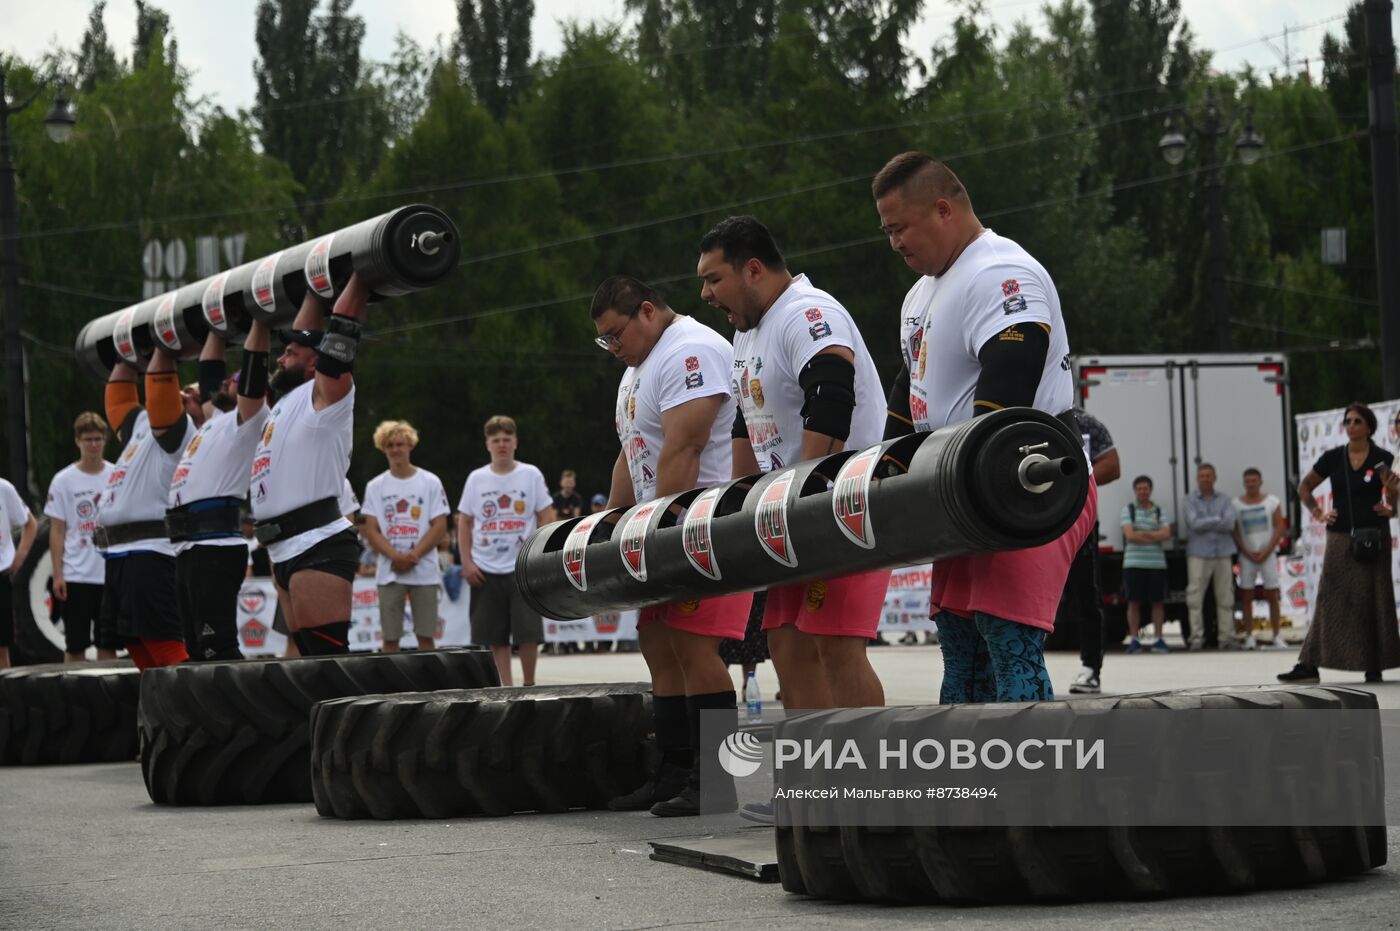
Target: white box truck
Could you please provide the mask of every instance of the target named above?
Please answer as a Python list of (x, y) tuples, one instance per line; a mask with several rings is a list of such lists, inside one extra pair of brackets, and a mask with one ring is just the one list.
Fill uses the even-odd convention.
[(1132, 478), (1146, 474), (1154, 480), (1154, 500), (1171, 516), (1175, 538), (1168, 546), (1169, 582), (1167, 617), (1184, 621), (1186, 583), (1184, 509), (1186, 496), (1195, 488), (1197, 467), (1204, 462), (1216, 466), (1218, 490), (1234, 498), (1242, 493), (1242, 472), (1250, 466), (1261, 470), (1265, 490), (1285, 502), (1290, 538), (1299, 525), (1296, 489), (1299, 477), (1294, 448), (1287, 359), (1283, 354), (1079, 355), (1072, 360), (1081, 406), (1104, 423), (1112, 435), (1121, 463), (1121, 478), (1099, 490), (1101, 572), (1107, 613), (1106, 641), (1119, 643), (1127, 626), (1121, 595), (1121, 569), (1124, 542), (1119, 522), (1122, 508), (1133, 499)]

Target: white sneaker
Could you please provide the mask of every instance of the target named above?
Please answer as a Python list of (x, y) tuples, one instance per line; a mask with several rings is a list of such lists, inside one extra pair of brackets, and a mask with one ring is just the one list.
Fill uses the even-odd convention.
[(1287, 643), (1282, 634), (1276, 636), (1272, 642), (1272, 648), (1279, 650), (1289, 650), (1293, 648)]
[(1069, 691), (1074, 694), (1099, 694), (1101, 690), (1099, 677), (1090, 667), (1084, 667), (1081, 672), (1074, 680)]
[(1243, 646), (1243, 650), (1251, 651), (1255, 650), (1259, 647), (1256, 638), (1252, 633), (1246, 639)]

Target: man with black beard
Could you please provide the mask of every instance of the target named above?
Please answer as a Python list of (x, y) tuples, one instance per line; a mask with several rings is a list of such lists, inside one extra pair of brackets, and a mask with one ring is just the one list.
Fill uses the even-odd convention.
[(302, 656), (347, 653), (352, 585), (361, 551), (353, 525), (342, 514), (338, 500), (349, 464), (352, 439), (354, 392), (352, 370), (369, 293), (356, 276), (352, 276), (327, 320), (318, 296), (309, 289), (291, 330), (282, 335), (287, 344), (269, 385), (279, 397), (262, 431), (251, 470), (251, 497), (257, 537), (268, 549), (279, 597), (291, 634)]
[(205, 419), (187, 446), (171, 480), (165, 523), (176, 552), (177, 580), (186, 649), (191, 659), (228, 661), (242, 659), (237, 637), (237, 596), (246, 572), (248, 549), (240, 530), (240, 510), (249, 488), (250, 462), (268, 417), (266, 401), (270, 331), (265, 322), (255, 320), (246, 339), (236, 401), (226, 378), (224, 337), (212, 331), (206, 339), (199, 361), (199, 398)]

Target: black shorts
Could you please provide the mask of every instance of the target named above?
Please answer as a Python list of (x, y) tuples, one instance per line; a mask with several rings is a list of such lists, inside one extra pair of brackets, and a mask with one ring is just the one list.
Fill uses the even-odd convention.
[(175, 557), (147, 551), (138, 551), (106, 560), (106, 581), (98, 627), (115, 630), (118, 639), (124, 643), (133, 640), (170, 640), (183, 642), (183, 632), (177, 597), (177, 577)]
[(117, 634), (114, 623), (104, 624), (101, 610), (105, 588), (103, 584), (69, 582), (67, 586), (67, 599), (57, 603), (63, 624), (66, 653), (81, 654), (94, 644), (98, 649), (115, 650), (124, 646)]
[(246, 546), (203, 545), (191, 546), (176, 557), (179, 594), (187, 653), (192, 659), (229, 661), (242, 658), (238, 643), (237, 601), (246, 573), (248, 553)]
[(13, 588), (11, 578), (6, 572), (0, 572), (0, 647), (8, 648), (14, 644)]
[(1126, 598), (1129, 603), (1149, 604), (1165, 602), (1167, 589), (1167, 569), (1128, 568), (1123, 570), (1123, 576)]
[(542, 617), (527, 605), (516, 586), (513, 573), (499, 574), (484, 573), (485, 585), (471, 589), (470, 606), (470, 623), (472, 644), (483, 646), (506, 646), (513, 642), (517, 645), (524, 643), (542, 643), (544, 638)]
[(359, 566), (361, 550), (355, 530), (346, 529), (316, 544), (309, 549), (287, 561), (273, 564), (272, 568), (274, 580), (285, 591), (290, 592), (291, 580), (296, 573), (307, 570), (325, 572), (352, 583)]

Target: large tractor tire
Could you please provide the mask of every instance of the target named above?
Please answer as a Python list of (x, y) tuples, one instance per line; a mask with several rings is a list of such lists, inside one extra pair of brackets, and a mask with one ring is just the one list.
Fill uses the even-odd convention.
[(0, 765), (65, 764), (134, 761), (137, 750), (136, 725), (140, 672), (126, 660), (69, 665), (55, 664), (16, 667), (0, 672)]
[(466, 815), (503, 815), (523, 811), (561, 812), (571, 809), (604, 807), (609, 799), (636, 789), (646, 778), (647, 739), (651, 723), (649, 685), (637, 683), (378, 695), (322, 702), (312, 714), (312, 783), (319, 814), (344, 818), (445, 818)]
[(444, 689), (480, 688), (499, 685), (499, 677), (489, 651), (477, 650), (436, 651), (186, 664), (150, 669), (143, 675), (138, 719), (143, 777), (151, 799), (161, 804), (206, 805), (312, 801), (309, 725), (312, 708), (319, 701), (357, 695)]
[(63, 660), (64, 642), (61, 620), (52, 618), (54, 604), (49, 583), (53, 576), (49, 550), (49, 518), (43, 517), (39, 521), (35, 540), (29, 554), (12, 579), (15, 641), (11, 651), (14, 665), (59, 663)]
[[(1386, 828), (1379, 825), (1336, 827), (935, 827), (777, 827), (779, 875), (786, 891), (820, 898), (887, 903), (1006, 903), (1144, 898), (1228, 893), (1267, 888), (1287, 888), (1364, 873), (1387, 862)], [(1361, 690), (1315, 687), (1293, 689), (1265, 686), (1209, 688), (1069, 701), (1083, 709), (1284, 709), (1376, 709), (1375, 695)], [(1010, 704), (930, 708), (927, 713), (976, 715), (989, 708), (1030, 707)], [(906, 725), (915, 708), (898, 710)], [(820, 739), (810, 726), (803, 736)]]

